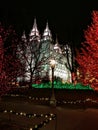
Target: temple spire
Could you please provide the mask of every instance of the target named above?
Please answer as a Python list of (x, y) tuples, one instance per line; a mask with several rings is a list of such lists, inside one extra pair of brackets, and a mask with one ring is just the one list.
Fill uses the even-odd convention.
[(43, 40), (52, 40), (52, 37), (51, 32), (49, 28), (48, 21), (46, 24), (46, 27), (43, 34)]
[(57, 36), (56, 34), (55, 46), (54, 44), (54, 50), (57, 52), (62, 53), (61, 48), (60, 48)]
[(31, 31), (34, 31), (38, 32), (36, 20), (36, 18), (34, 18), (33, 30)]
[(49, 31), (48, 32), (50, 31), (49, 28), (48, 22), (46, 23), (46, 27), (45, 31)]
[(40, 41), (40, 37), (39, 32), (37, 26), (36, 19), (35, 17), (33, 27), (29, 35), (30, 37), (30, 41), (35, 40), (36, 40)]

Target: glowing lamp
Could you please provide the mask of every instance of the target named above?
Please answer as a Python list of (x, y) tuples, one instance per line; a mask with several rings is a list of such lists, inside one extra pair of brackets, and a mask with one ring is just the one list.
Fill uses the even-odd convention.
[(50, 63), (51, 68), (55, 68), (55, 65), (56, 63), (54, 59), (52, 59), (51, 58)]

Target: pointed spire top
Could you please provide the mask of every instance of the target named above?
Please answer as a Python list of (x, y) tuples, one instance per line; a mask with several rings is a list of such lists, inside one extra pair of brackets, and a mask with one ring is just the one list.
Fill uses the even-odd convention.
[(48, 22), (47, 20), (46, 27), (45, 31), (49, 31), (49, 27)]
[(49, 28), (48, 21), (47, 21), (45, 30), (44, 31), (43, 36), (44, 40), (52, 40), (52, 37), (51, 32)]
[(34, 18), (34, 22), (33, 26), (32, 31), (34, 31), (38, 32), (37, 24), (36, 19), (37, 18)]
[(40, 40), (40, 36), (39, 31), (37, 27), (36, 17), (35, 19), (34, 17), (34, 22), (33, 27), (29, 35), (30, 37), (30, 41), (34, 40), (36, 37), (39, 42)]
[(56, 34), (55, 46), (54, 44), (54, 50), (57, 52), (62, 53), (61, 48), (60, 48), (57, 36)]
[(34, 20), (33, 28), (37, 28), (37, 24), (36, 19), (35, 17)]

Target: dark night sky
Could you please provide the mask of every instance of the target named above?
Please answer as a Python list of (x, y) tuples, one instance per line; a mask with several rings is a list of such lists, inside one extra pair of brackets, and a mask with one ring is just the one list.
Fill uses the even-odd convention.
[(39, 0), (19, 0), (21, 1), (15, 0), (3, 0), (0, 4), (0, 20), (3, 24), (10, 25), (14, 25), (15, 28), (17, 32), (20, 35), (23, 30), (26, 30), (27, 34), (28, 34), (33, 25), (34, 16), (35, 17), (36, 17), (38, 28), (40, 31), (40, 33), (43, 33), (43, 31), (45, 28), (47, 20), (49, 24), (49, 28), (50, 28), (53, 35), (53, 38), (55, 38), (55, 34), (57, 34), (59, 42), (62, 43), (66, 42), (67, 41), (72, 42), (76, 45), (78, 46), (83, 39), (83, 32), (91, 22), (91, 14), (92, 10), (98, 10), (98, 1), (92, 0), (64, 0), (63, 2), (59, 0), (54, 0), (50, 1), (46, 0), (45, 1), (41, 0), (37, 1)]

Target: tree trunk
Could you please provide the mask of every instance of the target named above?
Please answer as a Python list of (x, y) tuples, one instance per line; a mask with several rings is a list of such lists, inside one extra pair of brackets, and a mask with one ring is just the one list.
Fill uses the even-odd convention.
[(32, 82), (33, 80), (32, 79), (33, 75), (31, 71), (30, 81), (29, 85), (29, 89), (32, 89)]

